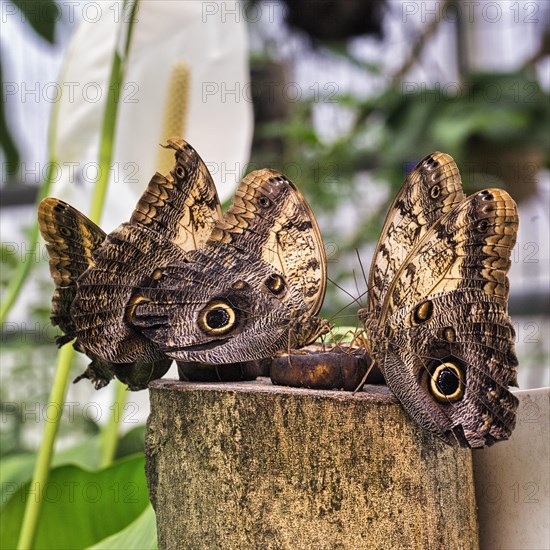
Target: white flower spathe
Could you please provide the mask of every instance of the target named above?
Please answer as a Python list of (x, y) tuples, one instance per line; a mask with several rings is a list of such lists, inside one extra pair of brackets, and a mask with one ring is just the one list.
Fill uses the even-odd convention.
[[(165, 114), (174, 67), (183, 66), (187, 68), (186, 107), (181, 126), (184, 138), (193, 145), (210, 168), (222, 202), (231, 196), (248, 160), (253, 128), (252, 105), (245, 91), (249, 81), (247, 31), (245, 23), (237, 18), (207, 16), (204, 10), (209, 3), (194, 0), (181, 2), (142, 0), (133, 23), (131, 43), (125, 69), (125, 77), (120, 94), (114, 145), (113, 166), (101, 225), (108, 232), (127, 219), (151, 177), (158, 168), (159, 143), (165, 143)], [(99, 142), (114, 50), (120, 25), (126, 25), (122, 11), (110, 8), (120, 3), (102, 3), (101, 17), (95, 22), (82, 21), (70, 44), (62, 76), (63, 81), (77, 91), (72, 98), (64, 93), (56, 119), (54, 153), (63, 171), (50, 194), (65, 200), (84, 212), (88, 212), (93, 186), (97, 177)]]

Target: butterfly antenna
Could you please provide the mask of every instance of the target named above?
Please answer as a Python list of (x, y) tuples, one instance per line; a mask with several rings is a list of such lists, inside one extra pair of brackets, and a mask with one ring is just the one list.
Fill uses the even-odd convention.
[[(327, 348), (326, 344), (327, 344), (325, 336), (325, 334), (321, 334), (320, 339), (321, 337), (321, 345), (322, 353), (325, 353)], [(330, 326), (329, 331), (332, 337), (332, 326), (331, 328)]]
[(368, 377), (375, 365), (375, 361), (373, 359), (362, 379), (352, 393), (352, 395), (354, 395), (360, 390), (361, 390), (364, 385), (365, 384)]
[(360, 305), (360, 299), (367, 291), (363, 293), (358, 297), (353, 296), (353, 295), (341, 286), (336, 282), (329, 278), (326, 279), (333, 284), (340, 290), (349, 296), (353, 300), (344, 306), (329, 318), (328, 321), (331, 322), (339, 316), (339, 314), (346, 310), (349, 307), (356, 303)]
[[(339, 340), (335, 342), (334, 347), (347, 355), (354, 356), (354, 350), (357, 350), (359, 347), (356, 342), (357, 342), (357, 334), (358, 330), (356, 327), (355, 331), (349, 330), (342, 335)], [(351, 342), (347, 343), (345, 349), (342, 345), (344, 339), (349, 333), (352, 337)]]
[(367, 378), (377, 362), (375, 359), (368, 341), (366, 339), (364, 330), (360, 330), (356, 332), (355, 337), (359, 345), (364, 348), (365, 352), (371, 360), (371, 363), (362, 379), (358, 385), (354, 390), (353, 395), (359, 391), (363, 386), (366, 382)]
[(361, 270), (365, 284), (367, 287), (368, 289), (368, 280), (366, 274), (360, 255), (358, 248), (355, 249), (358, 261), (361, 268)]
[[(352, 270), (353, 277), (355, 286), (356, 288), (357, 296), (361, 296), (361, 293), (360, 293), (357, 279), (355, 270)], [(364, 307), (359, 298), (357, 302), (362, 309)]]
[[(368, 280), (364, 266), (360, 256), (359, 250), (356, 247), (356, 254), (361, 270), (365, 284), (367, 289), (361, 296), (365, 295), (369, 296), (369, 294), (372, 290), (374, 285), (369, 285)], [(374, 262), (374, 257), (373, 260)]]
[(363, 335), (364, 331), (362, 328), (358, 327), (357, 326), (355, 330), (352, 334), (352, 339), (349, 343), (349, 348), (357, 349), (363, 347), (362, 342)]
[(330, 282), (340, 290), (349, 296), (352, 300), (352, 302), (345, 307), (348, 307), (356, 302), (360, 304), (359, 299), (366, 293), (359, 293), (359, 297), (356, 297), (336, 282), (329, 277), (326, 279)]

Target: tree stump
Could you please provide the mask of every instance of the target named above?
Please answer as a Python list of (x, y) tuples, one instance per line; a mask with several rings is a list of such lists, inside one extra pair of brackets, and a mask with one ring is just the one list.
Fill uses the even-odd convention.
[(449, 447), (413, 423), (385, 386), (367, 386), (359, 393), (278, 387), (265, 378), (254, 382), (206, 383), (157, 380), (150, 385), (151, 408), (146, 441), (147, 475), (151, 498), (157, 514), (158, 540), (160, 549), (257, 549), (350, 549), (367, 548), (478, 549), (477, 520), (470, 451)]

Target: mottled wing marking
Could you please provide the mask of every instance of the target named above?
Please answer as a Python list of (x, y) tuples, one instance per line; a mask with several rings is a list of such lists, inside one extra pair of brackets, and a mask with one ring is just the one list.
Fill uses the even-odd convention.
[(470, 196), (434, 224), (415, 246), (394, 276), (382, 305), (382, 314), (379, 319), (381, 325), (396, 310), (432, 294), (454, 291), (463, 288), (479, 288), (488, 294), (500, 298), (506, 303), (509, 289), (507, 274), (510, 264), (510, 255), (516, 239), (518, 224), (517, 207), (507, 192), (497, 189), (488, 189)]
[[(255, 257), (224, 246), (217, 248), (206, 248), (186, 254), (185, 263), (175, 263), (164, 269), (161, 277), (140, 289), (141, 301), (136, 305), (132, 320), (133, 324), (146, 336), (157, 343), (164, 353), (173, 358), (182, 361), (196, 361), (214, 364), (232, 363), (268, 357), (284, 348), (288, 341), (288, 326), (292, 319), (292, 312), (304, 308), (303, 300), (295, 289), (289, 288), (282, 296), (274, 297), (263, 284), (276, 272), (273, 266)], [(199, 329), (197, 321), (208, 304), (221, 300), (234, 310), (236, 322), (232, 330), (219, 334)]]
[[(508, 386), (515, 385), (517, 360), (514, 348), (514, 331), (507, 313), (508, 281), (507, 277), (511, 252), (516, 240), (518, 225), (517, 206), (506, 192), (498, 189), (487, 189), (468, 197), (434, 222), (417, 240), (392, 277), (383, 300), (377, 311), (371, 310), (360, 312), (367, 332), (367, 342), (384, 372), (388, 384), (410, 413), (422, 426), (435, 432), (449, 443), (478, 447), (508, 438), (515, 424), (517, 400), (508, 390)], [(443, 363), (458, 366), (464, 373), (464, 396), (456, 402), (436, 403), (428, 389), (431, 373)]]
[(45, 241), (49, 256), (49, 262), (50, 272), (55, 284), (55, 289), (52, 301), (52, 308), (51, 319), (53, 324), (59, 326), (64, 332), (69, 333), (74, 329), (70, 314), (70, 307), (77, 290), (77, 280), (84, 271), (94, 264), (93, 253), (105, 239), (106, 235), (98, 226), (77, 210), (61, 200), (53, 198), (47, 198), (40, 202), (38, 210), (39, 229)]
[(291, 181), (279, 172), (267, 169), (253, 172), (244, 178), (238, 187), (231, 205), (223, 219), (216, 225), (207, 244), (211, 246), (229, 244), (260, 258), (275, 267), (285, 275), (289, 285), (299, 289), (307, 306), (307, 312), (310, 316), (318, 313), (323, 301), (326, 288), (326, 258), (321, 235), (314, 215), (304, 197)]
[(180, 247), (184, 251), (199, 249), (204, 245), (217, 221), (222, 218), (221, 207), (212, 178), (205, 164), (197, 153), (190, 145), (180, 138), (170, 138), (166, 146), (175, 150), (176, 164), (167, 176), (156, 173), (151, 180), (146, 190), (141, 197), (131, 217), (130, 224), (139, 224), (156, 232)]
[[(160, 346), (164, 353), (179, 361), (197, 361), (218, 364), (265, 358), (289, 347), (302, 347), (324, 331), (325, 324), (315, 316), (321, 306), (326, 282), (326, 262), (320, 233), (313, 214), (302, 195), (286, 177), (272, 170), (261, 170), (249, 174), (240, 184), (225, 217), (217, 223), (205, 248), (186, 254), (184, 264), (178, 263), (168, 266), (157, 279), (141, 289), (143, 299), (135, 308), (133, 322), (140, 331)], [(236, 321), (230, 330), (219, 333), (201, 329), (201, 316), (210, 303), (218, 300), (233, 310)]]
[(168, 265), (181, 259), (184, 253), (204, 244), (216, 222), (221, 216), (219, 201), (211, 178), (206, 166), (196, 151), (182, 139), (172, 137), (166, 146), (175, 149), (176, 164), (168, 176), (155, 175), (139, 200), (129, 223), (124, 223), (108, 235), (103, 245), (95, 254), (96, 266), (91, 270), (87, 271), (79, 281), (79, 292), (73, 304), (71, 313), (77, 326), (76, 334), (85, 347), (97, 355), (116, 363), (128, 363), (142, 359), (152, 361), (160, 359), (161, 355), (156, 344), (147, 340), (128, 320), (130, 302), (135, 290)]
[[(146, 339), (129, 321), (133, 306), (131, 301), (136, 289), (170, 263), (180, 260), (187, 251), (203, 246), (216, 222), (221, 216), (219, 201), (212, 180), (204, 162), (192, 147), (179, 138), (171, 138), (166, 146), (175, 150), (176, 163), (173, 170), (165, 176), (156, 173), (138, 203), (129, 223), (124, 223), (107, 236), (101, 231), (101, 238), (80, 250), (68, 250), (61, 260), (68, 262), (79, 262), (73, 278), (54, 253), (52, 262), (62, 266), (53, 275), (59, 284), (71, 283), (70, 291), (63, 290), (62, 314), (66, 322), (62, 326), (68, 337), (77, 337), (75, 347), (89, 356), (93, 361), (83, 376), (90, 379), (99, 387), (104, 386), (114, 374), (134, 389), (144, 388), (149, 379), (162, 376), (171, 362), (159, 349), (158, 345)], [(81, 232), (80, 242), (87, 243), (88, 234), (87, 225)]]
[[(414, 327), (410, 320), (417, 304), (400, 309), (388, 321), (395, 338), (391, 346), (393, 357), (399, 357), (398, 361), (387, 361), (385, 368), (386, 375), (391, 381), (392, 390), (406, 402), (420, 404), (409, 409), (413, 417), (423, 426), (433, 429), (434, 418), (445, 439), (452, 443), (454, 438), (453, 429), (460, 427), (469, 446), (478, 447), (508, 437), (514, 427), (518, 400), (507, 390), (510, 385), (517, 385), (516, 368), (518, 364), (514, 348), (514, 331), (507, 314), (506, 301), (475, 287), (429, 296), (433, 309), (433, 314), (427, 322)], [(435, 366), (445, 360), (451, 360), (461, 365), (465, 372), (465, 394), (463, 399), (453, 404), (441, 404), (436, 408), (427, 390), (426, 379)], [(450, 326), (453, 330), (452, 343), (445, 339), (444, 332)], [(425, 410), (432, 410), (432, 415), (426, 415)]]
[(450, 211), (466, 197), (462, 191), (460, 174), (454, 160), (447, 154), (436, 152), (419, 162), (406, 179), (401, 189), (389, 210), (373, 259), (369, 276), (369, 310), (375, 310), (384, 299), (392, 280), (406, 258), (418, 242), (438, 218)]
[(78, 292), (71, 309), (71, 314), (76, 327), (75, 334), (86, 348), (98, 356), (115, 363), (128, 363), (143, 359), (154, 360), (159, 358), (157, 346), (148, 341), (127, 322), (127, 312), (130, 300), (136, 288), (169, 263), (181, 259), (183, 253), (177, 245), (167, 240), (161, 235), (146, 228), (125, 223), (108, 235), (100, 249), (95, 254), (95, 266), (84, 273), (79, 279)]

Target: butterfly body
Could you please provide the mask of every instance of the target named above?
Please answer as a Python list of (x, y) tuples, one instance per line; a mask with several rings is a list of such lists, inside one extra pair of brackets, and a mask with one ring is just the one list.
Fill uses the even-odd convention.
[[(460, 180), (456, 166), (449, 156), (437, 153), (424, 159), (407, 179), (389, 214), (372, 264), (369, 282), (373, 289), (367, 308), (358, 313), (364, 325), (366, 346), (383, 372), (388, 385), (416, 421), (449, 443), (473, 447), (488, 445), (508, 437), (514, 426), (518, 400), (508, 391), (508, 386), (515, 385), (517, 360), (514, 348), (514, 332), (507, 311), (508, 284), (507, 274), (510, 264), (510, 254), (515, 242), (518, 223), (516, 205), (505, 191), (490, 188), (466, 198), (460, 191)], [(408, 238), (400, 236), (403, 231), (411, 233)]]

